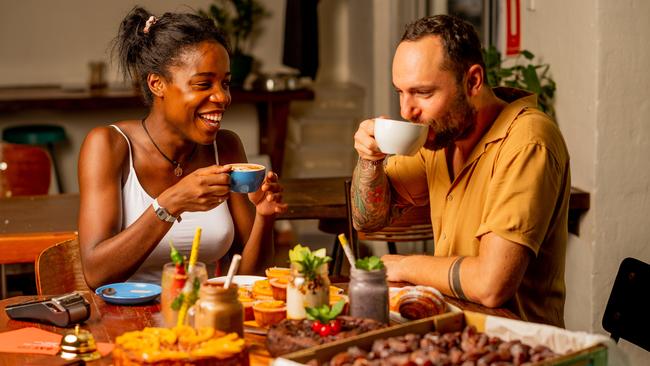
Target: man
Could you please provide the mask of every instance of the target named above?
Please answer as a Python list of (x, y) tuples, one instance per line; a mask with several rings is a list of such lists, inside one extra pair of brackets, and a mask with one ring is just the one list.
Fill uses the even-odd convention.
[(415, 156), (392, 156), (384, 162), (387, 156), (379, 151), (373, 135), (374, 119), (363, 121), (355, 135), (355, 148), (359, 155), (352, 186), (353, 218), (357, 230), (374, 231), (384, 227), (410, 207), (430, 205), (435, 244), (434, 256), (417, 255), (409, 256), (387, 255), (382, 258), (386, 266), (389, 280), (434, 286), (445, 294), (478, 303), (488, 307), (507, 307), (525, 320), (563, 326), (563, 310), (565, 294), (564, 274), (570, 182), (568, 153), (559, 129), (549, 117), (537, 109), (535, 97), (519, 90), (499, 88), (492, 90), (487, 84), (479, 39), (471, 25), (451, 16), (439, 15), (418, 20), (408, 26), (394, 55), (392, 72), (394, 86), (399, 95), (402, 118), (430, 126), (425, 146)]

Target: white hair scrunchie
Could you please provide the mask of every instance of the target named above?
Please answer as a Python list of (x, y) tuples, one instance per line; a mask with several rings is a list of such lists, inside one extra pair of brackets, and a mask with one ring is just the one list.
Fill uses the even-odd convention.
[(148, 34), (151, 26), (152, 26), (156, 23), (158, 19), (154, 16), (153, 15), (149, 17), (145, 24), (143, 31), (146, 34)]

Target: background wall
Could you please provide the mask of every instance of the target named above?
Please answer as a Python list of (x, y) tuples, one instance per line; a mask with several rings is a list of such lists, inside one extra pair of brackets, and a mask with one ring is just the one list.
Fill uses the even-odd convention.
[[(619, 264), (626, 257), (634, 257), (650, 263), (650, 248), (647, 244), (650, 232), (646, 213), (650, 211), (650, 171), (647, 158), (650, 154), (650, 129), (648, 93), (650, 78), (647, 69), (650, 51), (646, 36), (650, 33), (650, 25), (647, 21), (650, 11), (650, 3), (644, 0), (608, 1), (577, 0), (568, 2), (560, 0), (534, 1), (526, 0), (526, 7), (534, 5), (534, 9), (523, 10), (523, 45), (552, 65), (552, 73), (557, 83), (556, 105), (558, 122), (566, 140), (570, 152), (573, 185), (591, 192), (591, 207), (581, 225), (581, 237), (571, 236), (568, 249), (566, 278), (568, 289), (565, 316), (567, 328), (603, 332), (601, 320)], [(621, 346), (633, 355), (635, 364), (646, 364), (650, 359), (649, 353), (622, 340)]]

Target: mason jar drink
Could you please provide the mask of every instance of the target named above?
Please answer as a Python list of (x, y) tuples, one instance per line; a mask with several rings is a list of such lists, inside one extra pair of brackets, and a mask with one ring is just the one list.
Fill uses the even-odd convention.
[[(176, 326), (177, 321), (178, 311), (172, 308), (172, 304), (181, 292), (188, 277), (187, 273), (182, 274), (178, 272), (174, 263), (170, 262), (164, 265), (163, 267), (161, 283), (162, 290), (160, 299), (161, 307), (161, 311), (164, 321), (165, 326), (170, 327)], [(207, 280), (208, 276), (206, 267), (204, 263), (198, 262), (194, 265), (193, 269), (195, 277), (202, 283)]]
[(351, 280), (349, 286), (350, 316), (373, 319), (387, 324), (389, 321), (389, 290), (387, 285), (385, 268), (381, 269), (368, 271), (355, 268), (351, 268)]

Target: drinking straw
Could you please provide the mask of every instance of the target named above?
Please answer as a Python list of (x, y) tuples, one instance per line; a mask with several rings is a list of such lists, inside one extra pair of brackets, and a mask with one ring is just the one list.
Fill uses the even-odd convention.
[(241, 255), (237, 254), (235, 254), (232, 259), (227, 275), (223, 288), (228, 289), (231, 283), (235, 273), (237, 272), (241, 258)]
[(180, 326), (184, 324), (185, 317), (190, 304), (189, 303), (189, 296), (193, 289), (194, 275), (194, 267), (198, 257), (198, 252), (200, 244), (201, 227), (197, 227), (195, 233), (193, 241), (188, 265), (187, 276), (188, 276), (183, 288), (182, 292), (184, 295), (182, 304), (178, 314), (177, 322), (177, 326)]
[(338, 235), (339, 242), (340, 242), (344, 252), (350, 264), (351, 268), (355, 268), (355, 258), (350, 247), (348, 242), (345, 236), (346, 235), (342, 233)]

